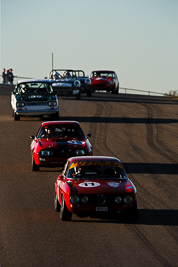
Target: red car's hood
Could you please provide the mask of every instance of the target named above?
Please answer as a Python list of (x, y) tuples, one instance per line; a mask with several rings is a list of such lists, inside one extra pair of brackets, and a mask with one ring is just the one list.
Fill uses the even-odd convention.
[(54, 148), (59, 148), (60, 146), (65, 147), (63, 146), (76, 148), (78, 147), (82, 147), (85, 146), (86, 142), (85, 140), (78, 140), (72, 139), (74, 140), (68, 139), (58, 139), (50, 138), (48, 139), (39, 139), (38, 142), (41, 148), (44, 149), (53, 147)]
[(130, 180), (126, 179), (93, 179), (87, 180), (89, 179), (83, 180), (85, 179), (81, 179), (79, 180), (73, 180), (75, 181), (70, 180), (67, 182), (71, 190), (71, 191), (75, 191), (75, 193), (80, 194), (93, 194), (97, 193), (118, 194), (126, 193), (126, 192), (130, 193), (134, 191), (134, 187)]

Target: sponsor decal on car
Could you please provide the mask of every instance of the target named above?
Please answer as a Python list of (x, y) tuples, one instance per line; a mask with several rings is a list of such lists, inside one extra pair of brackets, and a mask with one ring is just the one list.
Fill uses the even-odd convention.
[(120, 184), (121, 183), (113, 182), (108, 182), (108, 185), (112, 187), (118, 187)]
[(103, 80), (107, 79), (103, 77), (99, 77), (94, 80)]
[(95, 187), (100, 186), (100, 183), (94, 182), (83, 182), (78, 185), (81, 187), (89, 187), (87, 188), (91, 187)]

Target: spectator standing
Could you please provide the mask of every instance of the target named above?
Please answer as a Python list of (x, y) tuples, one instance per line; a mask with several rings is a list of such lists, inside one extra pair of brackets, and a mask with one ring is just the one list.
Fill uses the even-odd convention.
[(12, 71), (14, 70), (10, 69), (7, 71), (7, 77), (8, 83), (13, 84), (14, 76)]
[(7, 83), (7, 77), (5, 68), (3, 68), (2, 75), (2, 83)]

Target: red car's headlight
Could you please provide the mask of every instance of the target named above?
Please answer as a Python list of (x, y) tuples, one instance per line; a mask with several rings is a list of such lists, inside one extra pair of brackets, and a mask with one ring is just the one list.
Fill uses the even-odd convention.
[(132, 204), (133, 201), (133, 197), (129, 195), (126, 195), (124, 198), (124, 203), (129, 205)]
[(40, 153), (41, 156), (50, 156), (51, 155), (51, 151), (49, 150), (42, 150)]
[(75, 205), (79, 203), (80, 201), (79, 196), (75, 195), (71, 195), (73, 196), (70, 196), (70, 200), (71, 204), (74, 204)]
[(85, 155), (85, 150), (76, 150), (75, 153), (76, 156), (81, 156)]
[(122, 197), (118, 196), (116, 198), (115, 196), (115, 201), (118, 205), (119, 204), (122, 202)]
[(86, 204), (86, 202), (87, 204), (89, 200), (87, 196), (82, 196), (81, 199), (82, 203)]
[(107, 83), (112, 84), (114, 83), (114, 80), (108, 80), (110, 81)]

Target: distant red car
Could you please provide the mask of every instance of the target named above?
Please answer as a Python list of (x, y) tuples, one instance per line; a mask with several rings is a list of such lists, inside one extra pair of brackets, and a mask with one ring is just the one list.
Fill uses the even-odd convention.
[(86, 137), (83, 131), (80, 126), (79, 122), (75, 121), (49, 121), (47, 122), (43, 122), (38, 131), (36, 137), (32, 135), (31, 137), (32, 141), (30, 146), (32, 159), (32, 171), (39, 171), (39, 167), (53, 167), (64, 166), (68, 158), (75, 156), (79, 156), (92, 155), (93, 153), (92, 146), (88, 138), (92, 135), (89, 133)]
[(55, 183), (54, 206), (56, 211), (60, 212), (60, 219), (66, 221), (71, 219), (73, 213), (80, 217), (90, 216), (91, 217), (98, 217), (114, 215), (118, 215), (123, 212), (128, 218), (133, 220), (137, 218), (137, 192), (133, 183), (129, 180), (122, 164), (120, 160), (114, 157), (90, 156), (82, 156), (76, 157), (69, 158), (65, 165), (64, 169), (61, 175), (59, 175)]
[(119, 82), (117, 74), (113, 71), (105, 70), (97, 70), (92, 72), (90, 76), (91, 80), (91, 87), (93, 91), (98, 90), (104, 90), (113, 94), (118, 94), (119, 92)]

